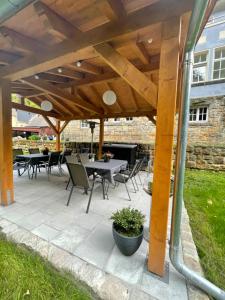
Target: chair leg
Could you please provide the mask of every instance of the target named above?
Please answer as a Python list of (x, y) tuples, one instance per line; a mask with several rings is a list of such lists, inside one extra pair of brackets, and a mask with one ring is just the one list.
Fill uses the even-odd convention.
[(102, 179), (102, 187), (103, 195), (103, 199), (105, 199), (105, 184), (103, 176)]
[(94, 187), (95, 181), (95, 177), (94, 177), (92, 186), (90, 194), (88, 203), (86, 211), (87, 215), (88, 214), (91, 201), (92, 197), (92, 195)]
[(124, 182), (127, 192), (129, 199), (130, 202), (131, 200), (131, 199), (128, 189), (126, 182), (124, 180)]
[(70, 191), (70, 192), (66, 206), (67, 205), (68, 206), (69, 205), (72, 194), (74, 186), (73, 185)]
[(143, 186), (143, 184), (141, 180), (141, 178), (139, 172), (137, 173), (141, 186)]
[(136, 189), (135, 185), (133, 181), (133, 178), (131, 178), (132, 185), (133, 185), (134, 191), (136, 194)]
[(137, 191), (139, 191), (139, 189), (136, 178), (134, 175), (134, 181), (137, 187)]
[(66, 186), (66, 191), (68, 189), (71, 179), (69, 177), (69, 179)]

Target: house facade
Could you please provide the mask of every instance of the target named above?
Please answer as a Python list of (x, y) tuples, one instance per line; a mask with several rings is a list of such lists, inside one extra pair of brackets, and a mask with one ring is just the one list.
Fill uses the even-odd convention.
[[(189, 131), (189, 144), (225, 145), (225, 10), (216, 12), (212, 15), (203, 32), (195, 49), (193, 72), (193, 77), (191, 93), (191, 101)], [(146, 118), (118, 118), (105, 120), (105, 125), (104, 140), (107, 142), (119, 142), (143, 144), (155, 143), (155, 125)], [(82, 142), (90, 142), (91, 138), (91, 131), (88, 125), (85, 121), (72, 121), (67, 127), (64, 132), (64, 138), (71, 141)], [(98, 127), (97, 125), (94, 135), (94, 140), (98, 142)]]

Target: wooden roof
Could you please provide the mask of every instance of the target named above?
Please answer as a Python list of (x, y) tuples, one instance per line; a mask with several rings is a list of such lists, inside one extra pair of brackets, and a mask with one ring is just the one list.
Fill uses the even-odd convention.
[[(190, 12), (194, 1), (190, 0), (73, 0), (43, 0), (30, 5), (3, 23), (0, 28), (0, 79), (11, 80), (11, 93), (17, 93), (28, 98), (38, 105), (44, 100), (52, 101), (54, 110), (49, 113), (26, 107), (22, 104), (13, 104), (13, 107), (52, 116), (62, 120), (95, 118), (123, 116), (148, 116), (151, 120), (156, 114), (158, 76), (162, 27), (162, 22), (182, 15), (181, 32), (180, 56), (182, 57), (184, 44)], [(116, 92), (117, 102), (111, 106), (106, 106), (102, 100), (103, 93), (110, 89)], [(82, 63), (78, 67), (77, 62)]]

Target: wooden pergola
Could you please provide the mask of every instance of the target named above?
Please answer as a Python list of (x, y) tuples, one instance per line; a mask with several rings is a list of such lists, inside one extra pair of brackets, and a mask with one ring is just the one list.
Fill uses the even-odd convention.
[[(181, 75), (185, 41), (194, 0), (54, 0), (56, 1), (45, 0), (32, 3), (2, 23), (0, 27), (0, 190), (0, 204), (7, 205), (14, 202), (13, 181), (11, 109), (14, 108), (42, 115), (57, 135), (57, 150), (60, 146), (60, 135), (70, 120), (93, 119), (101, 119), (100, 132), (99, 155), (101, 155), (104, 131), (104, 118), (147, 116), (156, 126), (156, 142), (154, 166), (154, 177), (151, 215), (148, 269), (162, 277), (164, 271), (170, 186), (175, 118), (175, 114), (179, 111), (179, 103), (181, 92)], [(23, 98), (27, 98), (39, 105), (44, 99), (53, 103), (53, 110), (49, 112), (29, 107), (24, 104)], [(101, 97), (106, 90), (113, 90), (117, 96), (117, 102), (111, 106), (105, 105)], [(11, 92), (23, 96), (20, 104), (11, 101)], [(57, 120), (55, 126), (48, 117), (53, 117)]]

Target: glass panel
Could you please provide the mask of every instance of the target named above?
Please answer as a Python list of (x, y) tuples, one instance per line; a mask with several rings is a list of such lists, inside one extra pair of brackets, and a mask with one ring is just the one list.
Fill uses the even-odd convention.
[(221, 51), (222, 50), (219, 49), (215, 50), (215, 59), (216, 59), (220, 58), (221, 52)]
[(222, 69), (220, 74), (220, 78), (225, 78), (225, 69)]
[(220, 61), (215, 61), (214, 64), (214, 70), (216, 70), (220, 69)]
[(205, 62), (207, 58), (207, 54), (205, 53), (200, 55), (200, 60), (201, 62)]
[(213, 74), (213, 79), (219, 79), (219, 71), (214, 71)]
[(222, 50), (222, 57), (225, 58), (225, 48), (223, 49)]
[(199, 55), (195, 55), (194, 58), (194, 63), (199, 63), (200, 60), (200, 56)]
[(221, 69), (225, 68), (225, 60), (222, 60), (221, 63)]

